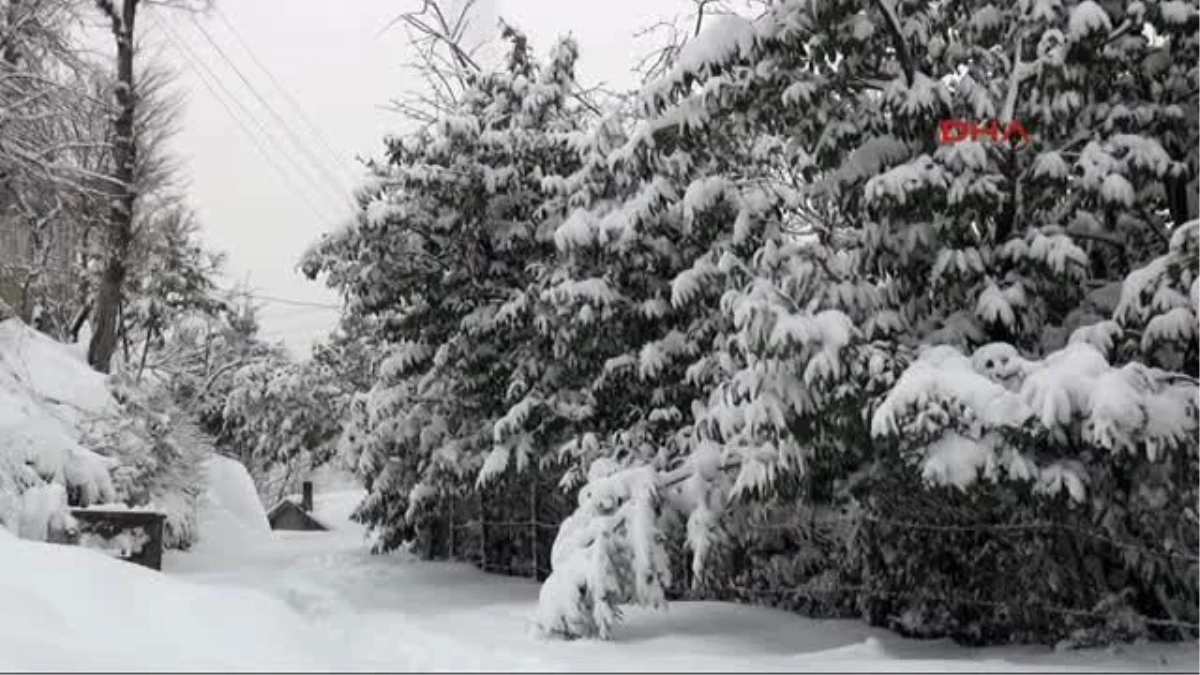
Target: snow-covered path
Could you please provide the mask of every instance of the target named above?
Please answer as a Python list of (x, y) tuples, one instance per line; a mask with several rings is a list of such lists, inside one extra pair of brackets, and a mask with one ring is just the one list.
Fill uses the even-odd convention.
[(272, 541), (245, 550), (171, 555), (167, 562), (167, 574), (217, 587), (248, 587), (282, 599), (318, 630), (322, 652), (333, 654), (334, 668), (352, 670), (676, 671), (699, 671), (902, 670), (1102, 670), (1197, 671), (1196, 645), (1157, 646), (1095, 652), (1055, 653), (1041, 648), (963, 649), (944, 642), (909, 641), (852, 621), (815, 621), (778, 611), (720, 603), (675, 603), (668, 612), (630, 611), (614, 643), (540, 641), (528, 632), (528, 620), (537, 598), (537, 585), (530, 581), (485, 575), (466, 565), (422, 562), (399, 555), (377, 556), (366, 553), (361, 531), (345, 519), (357, 498), (356, 492), (329, 493), (318, 499), (317, 514), (336, 528), (330, 533), (277, 533)]
[[(542, 670), (555, 667), (527, 657), (528, 645), (518, 642), (511, 651), (498, 642), (477, 640), (478, 636), (494, 636), (497, 625), (466, 628), (472, 619), (495, 618), (489, 610), (496, 604), (525, 605), (537, 588), (527, 581), (488, 578), (465, 565), (425, 563), (400, 555), (374, 556), (368, 551), (360, 528), (348, 521), (348, 515), (361, 495), (357, 491), (327, 494), (317, 499), (317, 514), (334, 528), (331, 533), (273, 533), (274, 540), (255, 547), (234, 551), (168, 554), (164, 572), (187, 580), (223, 587), (247, 587), (279, 598), (316, 625), (325, 642), (339, 646), (338, 669), (388, 671), (530, 669)], [(523, 626), (523, 617), (508, 617)]]

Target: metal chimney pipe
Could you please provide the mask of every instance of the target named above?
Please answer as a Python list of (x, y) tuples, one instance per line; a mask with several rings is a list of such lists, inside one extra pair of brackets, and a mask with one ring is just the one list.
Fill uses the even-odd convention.
[(304, 481), (302, 485), (302, 496), (301, 507), (304, 512), (312, 512), (313, 508), (313, 485), (311, 481)]

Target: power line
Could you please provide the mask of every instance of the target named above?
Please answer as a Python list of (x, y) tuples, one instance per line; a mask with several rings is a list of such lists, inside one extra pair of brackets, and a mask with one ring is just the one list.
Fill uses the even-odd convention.
[(293, 338), (306, 335), (317, 334), (323, 336), (327, 336), (335, 331), (337, 327), (337, 321), (328, 321), (315, 324), (311, 324), (277, 327), (266, 321), (261, 321), (258, 336), (265, 338), (272, 338), (276, 337)]
[[(312, 183), (321, 184), (320, 181), (314, 181), (285, 149), (278, 146), (278, 142), (266, 129), (253, 113), (244, 106), (238, 98), (224, 84), (203, 59), (198, 56), (177, 33), (164, 22), (151, 15), (157, 26), (164, 31), (168, 40), (185, 58), (204, 85), (243, 132), (248, 136), (264, 159), (274, 167), (288, 185), (309, 207), (323, 221), (336, 220), (316, 206), (309, 195), (309, 190), (298, 189), (292, 175), (282, 168), (275, 158), (275, 154), (283, 155), (297, 171), (302, 179)], [(245, 122), (230, 106), (221, 94), (228, 98), (250, 121), (269, 144), (275, 146), (276, 153), (267, 150), (253, 131), (247, 129)]]
[(248, 42), (235, 27), (218, 5), (214, 5), (213, 9), (218, 17), (224, 24), (251, 59), (268, 78), (275, 87), (289, 103), (303, 122), (308, 126), (318, 141), (336, 162), (340, 162), (344, 160), (333, 148), (319, 128), (307, 115), (303, 108), (279, 81), (272, 72), (258, 57)]
[[(310, 173), (311, 167), (299, 161), (275, 135), (271, 133), (258, 117), (236, 95), (228, 94), (253, 122), (263, 135), (267, 137), (281, 154), (284, 154), (295, 169), (304, 179), (320, 190), (326, 190), (324, 197), (332, 197), (335, 203), (340, 203), (343, 198), (342, 188), (336, 185), (331, 185), (328, 177), (319, 176), (322, 167), (318, 165), (317, 174)], [(196, 25), (207, 42), (216, 49), (220, 58), (231, 68), (246, 85), (254, 96), (267, 107), (269, 112), (278, 117), (231, 61), (197, 21)], [(205, 61), (204, 66), (225, 91), (230, 91)], [(308, 149), (293, 138), (292, 142), (297, 144), (302, 152)], [(282, 120), (279, 125), (290, 134), (290, 129)]]
[(296, 147), (309, 158), (315, 168), (348, 196), (351, 192), (339, 177), (330, 172), (323, 162), (315, 156), (301, 138), (293, 131), (288, 123), (262, 95), (209, 32), (194, 14), (192, 18), (195, 26), (204, 38), (232, 70), (252, 94), (280, 125)]
[[(258, 120), (242, 106), (238, 100), (202, 60), (184, 44), (166, 24), (151, 13), (150, 17), (176, 49), (190, 64), (193, 71), (205, 87), (225, 110), (238, 127), (251, 141), (258, 152), (280, 175), (284, 182), (321, 221), (337, 220), (328, 217), (312, 200), (304, 189), (298, 189), (291, 175), (279, 165), (273, 154), (266, 150), (258, 137), (246, 127), (245, 123), (235, 112), (207, 78), (212, 78), (220, 90), (237, 106), (242, 110), (269, 140), (274, 140), (262, 127)], [(284, 157), (292, 159), (285, 151)]]
[(244, 289), (227, 289), (218, 287), (219, 291), (248, 299), (256, 300), (291, 306), (304, 307), (341, 311), (343, 307), (339, 305), (309, 301), (297, 300), (259, 293), (260, 292)]
[(291, 330), (336, 325), (340, 319), (340, 315), (326, 314), (319, 315), (275, 317), (268, 315), (260, 317), (261, 321), (272, 324), (271, 328), (275, 330)]
[(321, 306), (295, 306), (283, 305), (283, 303), (276, 303), (268, 302), (267, 305), (278, 308), (270, 310), (270, 316), (272, 320), (293, 319), (299, 319), (317, 317), (328, 316), (330, 312), (336, 312), (340, 314), (340, 308)]
[(251, 297), (256, 300), (288, 306), (335, 311), (341, 311), (343, 307), (338, 305), (292, 300), (262, 295), (252, 295)]
[(257, 320), (262, 332), (290, 334), (315, 330), (326, 332), (333, 330), (342, 323), (341, 313), (332, 313), (328, 311), (309, 309), (307, 316), (285, 314), (281, 316), (269, 311), (258, 314)]

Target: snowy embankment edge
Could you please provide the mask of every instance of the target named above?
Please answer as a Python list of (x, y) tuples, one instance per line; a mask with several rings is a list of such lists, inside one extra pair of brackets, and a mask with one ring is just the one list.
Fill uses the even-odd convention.
[(80, 548), (26, 541), (0, 535), (0, 556), (6, 573), (0, 576), (0, 605), (6, 609), (0, 616), (0, 669), (9, 670), (213, 670), (331, 670), (338, 666), (317, 628), (282, 601), (263, 592), (227, 587), (211, 587), (179, 579)]

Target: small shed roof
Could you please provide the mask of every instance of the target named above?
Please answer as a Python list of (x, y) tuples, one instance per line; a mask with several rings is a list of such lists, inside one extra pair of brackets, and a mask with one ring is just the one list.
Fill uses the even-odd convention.
[(290, 512), (294, 515), (296, 514), (310, 522), (319, 529), (324, 530), (330, 529), (326, 524), (312, 514), (303, 510), (297, 502), (290, 499), (285, 498), (269, 511), (267, 515), (268, 519), (273, 527), (278, 517), (286, 512)]

